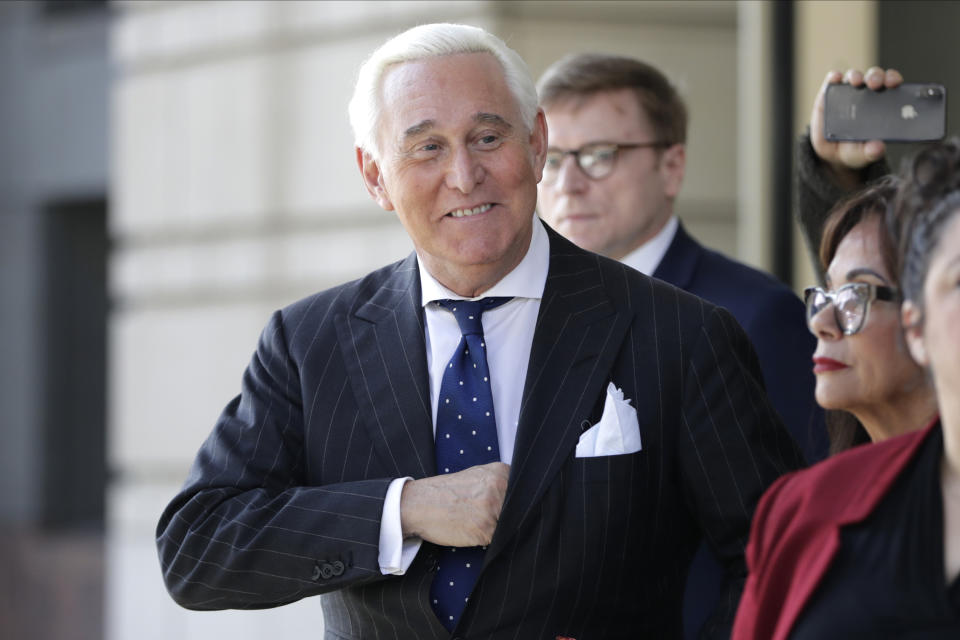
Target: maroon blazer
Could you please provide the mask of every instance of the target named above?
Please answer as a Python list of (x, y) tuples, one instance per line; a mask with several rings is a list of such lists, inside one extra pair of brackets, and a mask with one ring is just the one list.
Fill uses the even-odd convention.
[(839, 547), (841, 527), (860, 522), (869, 516), (887, 493), (901, 472), (940, 421), (934, 420), (926, 428), (890, 439), (881, 443), (854, 448), (807, 469), (783, 476), (773, 484), (761, 499), (754, 517), (746, 553), (749, 575), (737, 613), (732, 636), (734, 640), (787, 638), (800, 614), (825, 575)]

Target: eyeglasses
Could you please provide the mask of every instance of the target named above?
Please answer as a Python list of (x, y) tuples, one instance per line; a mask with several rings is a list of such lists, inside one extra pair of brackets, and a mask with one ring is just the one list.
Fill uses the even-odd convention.
[(655, 142), (619, 144), (602, 142), (588, 144), (574, 150), (564, 150), (553, 148), (547, 150), (545, 167), (543, 173), (542, 183), (551, 184), (556, 181), (565, 158), (568, 154), (573, 156), (577, 165), (586, 176), (592, 179), (601, 179), (609, 175), (614, 169), (619, 152), (623, 150), (646, 148), (662, 148), (670, 146), (668, 142), (657, 141)]
[(899, 293), (895, 288), (859, 282), (845, 284), (835, 291), (827, 291), (820, 287), (808, 287), (804, 292), (808, 325), (811, 325), (813, 318), (823, 310), (827, 305), (832, 303), (834, 307), (834, 315), (837, 325), (846, 336), (855, 334), (863, 328), (872, 300), (899, 301)]

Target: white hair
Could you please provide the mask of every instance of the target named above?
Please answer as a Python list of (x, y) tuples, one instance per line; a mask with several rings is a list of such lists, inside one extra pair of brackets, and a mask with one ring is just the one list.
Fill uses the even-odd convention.
[(535, 84), (523, 59), (496, 36), (480, 28), (458, 24), (439, 23), (416, 26), (392, 38), (375, 50), (360, 68), (353, 94), (348, 109), (355, 145), (377, 158), (379, 154), (376, 136), (376, 130), (381, 110), (380, 97), (380, 86), (386, 70), (393, 65), (435, 57), (467, 53), (488, 53), (494, 56), (502, 68), (506, 85), (516, 100), (525, 126), (532, 132), (538, 108), (538, 101)]

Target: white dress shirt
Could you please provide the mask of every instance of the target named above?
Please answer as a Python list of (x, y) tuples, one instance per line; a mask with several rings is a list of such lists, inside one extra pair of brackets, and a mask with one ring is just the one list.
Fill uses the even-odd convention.
[[(511, 301), (484, 312), (482, 318), (501, 461), (509, 464), (512, 459), (522, 396), (536, 322), (549, 266), (549, 239), (540, 221), (535, 216), (530, 220), (533, 228), (530, 246), (524, 258), (512, 271), (479, 297), (513, 297)], [(445, 368), (461, 340), (461, 333), (454, 315), (435, 301), (443, 299), (465, 299), (443, 286), (425, 269), (422, 260), (418, 260), (425, 319), (425, 334), (434, 434), (441, 382)], [(422, 541), (416, 538), (403, 539), (400, 518), (400, 498), (402, 487), (410, 478), (399, 478), (392, 482), (387, 493), (382, 516), (379, 546), (379, 564), (383, 574), (403, 575), (415, 556)]]
[(651, 275), (659, 265), (675, 236), (679, 224), (676, 216), (671, 216), (665, 225), (653, 238), (622, 258), (621, 262), (646, 275)]

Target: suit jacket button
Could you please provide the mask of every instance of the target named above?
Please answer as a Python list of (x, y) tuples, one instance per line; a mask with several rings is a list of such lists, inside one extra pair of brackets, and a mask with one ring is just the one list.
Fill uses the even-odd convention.
[(332, 563), (332, 572), (334, 576), (339, 576), (343, 574), (345, 569), (345, 564), (338, 560)]
[(329, 580), (334, 575), (334, 571), (332, 566), (328, 563), (323, 563), (320, 569), (320, 573), (321, 577), (325, 580)]

